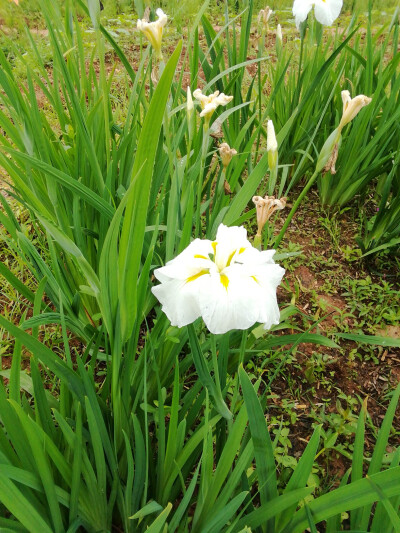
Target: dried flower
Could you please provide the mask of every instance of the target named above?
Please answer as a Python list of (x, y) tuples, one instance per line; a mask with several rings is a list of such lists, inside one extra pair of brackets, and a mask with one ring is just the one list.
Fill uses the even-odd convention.
[(269, 6), (266, 6), (265, 9), (261, 9), (259, 12), (258, 17), (257, 19), (259, 24), (263, 23), (264, 28), (268, 27), (269, 20), (272, 14), (274, 13), (272, 9), (271, 10)]
[(264, 227), (266, 223), (275, 211), (284, 209), (286, 205), (287, 199), (286, 197), (282, 197), (281, 199), (277, 199), (273, 196), (266, 196), (265, 198), (258, 196), (254, 196), (252, 200), (256, 207), (256, 212), (258, 229), (256, 237), (260, 238)]
[(222, 162), (224, 169), (228, 166), (231, 161), (233, 156), (237, 155), (237, 151), (229, 146), (227, 143), (222, 143), (219, 147), (219, 152)]

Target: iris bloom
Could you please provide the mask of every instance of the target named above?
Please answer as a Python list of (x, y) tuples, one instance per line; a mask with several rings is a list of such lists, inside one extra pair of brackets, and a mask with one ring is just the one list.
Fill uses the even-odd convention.
[(193, 95), (198, 102), (199, 100), (202, 110), (199, 117), (205, 117), (205, 123), (208, 124), (213, 113), (219, 105), (226, 106), (233, 98), (233, 96), (228, 96), (223, 93), (221, 93), (217, 90), (212, 94), (208, 96), (204, 95), (200, 89), (196, 89), (193, 93)]
[(280, 315), (276, 295), (276, 289), (286, 271), (272, 261), (275, 250), (259, 251), (248, 242), (246, 229), (242, 227), (227, 227), (221, 223), (218, 229), (215, 241), (195, 239), (185, 250), (174, 259), (154, 272), (155, 277), (162, 283), (151, 290), (162, 305), (162, 309), (174, 326), (182, 327), (191, 323), (201, 316), (211, 333), (222, 334), (233, 329), (247, 329), (257, 322), (263, 323), (265, 329), (279, 323)]
[(358, 95), (352, 99), (348, 90), (346, 90), (341, 93), (343, 104), (343, 112), (341, 121), (339, 125), (339, 130), (341, 131), (345, 125), (352, 121), (362, 108), (370, 103), (372, 99), (364, 95)]
[(343, 112), (341, 120), (338, 127), (334, 130), (325, 143), (320, 153), (317, 163), (317, 171), (323, 170), (326, 172), (330, 171), (334, 175), (336, 172), (335, 165), (337, 160), (342, 129), (355, 118), (362, 108), (371, 103), (372, 99), (364, 95), (358, 95), (352, 99), (349, 91), (346, 90), (341, 93), (343, 104)]
[(144, 34), (150, 42), (155, 52), (158, 59), (162, 61), (161, 43), (162, 39), (163, 29), (167, 22), (167, 16), (160, 7), (156, 11), (157, 17), (158, 15), (158, 20), (150, 23), (143, 19), (144, 20), (139, 19), (137, 23), (138, 29), (144, 33)]
[(293, 6), (293, 14), (295, 18), (295, 22), (298, 29), (299, 29), (301, 23), (305, 21), (313, 6), (316, 20), (322, 24), (330, 26), (340, 14), (343, 4), (343, 0), (295, 0)]

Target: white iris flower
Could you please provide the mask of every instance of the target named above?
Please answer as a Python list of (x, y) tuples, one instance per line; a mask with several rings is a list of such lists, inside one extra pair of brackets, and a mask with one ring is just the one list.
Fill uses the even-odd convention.
[(276, 295), (276, 289), (286, 271), (273, 261), (275, 250), (259, 251), (252, 246), (247, 238), (247, 233), (245, 227), (227, 227), (221, 223), (218, 229), (215, 241), (195, 239), (185, 250), (174, 259), (154, 272), (155, 276), (162, 284), (152, 288), (152, 292), (162, 304), (162, 309), (174, 326), (182, 327), (191, 323), (201, 316), (210, 332), (216, 334), (222, 334), (233, 329), (246, 329), (257, 323), (263, 323), (265, 329), (279, 323), (280, 315)]
[(150, 42), (155, 52), (158, 59), (162, 60), (161, 44), (163, 31), (163, 28), (166, 24), (168, 19), (166, 15), (160, 7), (155, 11), (159, 19), (153, 22), (148, 22), (144, 20), (139, 19), (137, 22), (137, 26), (140, 31), (142, 31), (147, 38)]
[(340, 14), (343, 4), (343, 0), (295, 0), (293, 6), (293, 14), (295, 18), (295, 22), (298, 29), (299, 29), (301, 23), (305, 21), (313, 6), (316, 20), (322, 24), (330, 26)]
[(223, 93), (221, 93), (217, 90), (212, 94), (208, 96), (204, 95), (200, 89), (196, 89), (193, 93), (194, 98), (199, 101), (202, 109), (200, 116), (205, 118), (205, 122), (208, 124), (213, 113), (219, 105), (226, 106), (233, 98), (233, 96), (228, 96)]

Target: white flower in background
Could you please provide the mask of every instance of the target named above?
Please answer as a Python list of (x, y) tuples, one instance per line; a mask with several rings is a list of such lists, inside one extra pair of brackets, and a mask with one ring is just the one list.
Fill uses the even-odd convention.
[(278, 163), (278, 145), (275, 132), (274, 126), (272, 120), (268, 120), (267, 125), (267, 143), (268, 161), (270, 172), (276, 175)]
[(208, 124), (213, 113), (219, 105), (226, 106), (233, 98), (233, 96), (228, 96), (223, 93), (220, 94), (218, 90), (212, 94), (208, 96), (204, 95), (200, 89), (196, 89), (193, 93), (194, 98), (199, 101), (202, 109), (200, 116), (205, 118), (205, 122)]
[(234, 155), (237, 155), (237, 151), (229, 146), (227, 143), (222, 143), (219, 147), (219, 152), (224, 169), (228, 166)]
[(272, 120), (268, 120), (267, 125), (267, 151), (270, 152), (276, 152), (278, 149), (278, 145), (277, 141), (274, 127), (273, 122)]
[(156, 55), (158, 59), (162, 60), (161, 44), (163, 31), (163, 28), (166, 24), (168, 19), (166, 15), (160, 7), (155, 11), (159, 19), (153, 22), (147, 22), (144, 18), (143, 20), (139, 19), (137, 23), (138, 29), (144, 33), (144, 34), (150, 42), (155, 51)]
[(338, 157), (339, 147), (341, 140), (341, 133), (343, 128), (356, 117), (363, 107), (371, 103), (372, 98), (362, 95), (358, 95), (352, 99), (349, 91), (346, 90), (341, 93), (343, 104), (343, 112), (341, 120), (338, 127), (333, 131), (324, 144), (319, 155), (316, 168), (317, 172), (323, 170), (326, 172), (336, 173), (335, 165)]
[(270, 18), (274, 12), (273, 11), (269, 6), (266, 6), (266, 8), (260, 10), (257, 19), (259, 24), (262, 23), (266, 29), (268, 27), (268, 23)]
[(293, 8), (292, 10), (297, 28), (299, 29), (301, 23), (305, 21), (313, 6), (316, 20), (322, 24), (330, 26), (340, 14), (343, 4), (343, 0), (294, 0)]
[(341, 121), (339, 125), (339, 129), (342, 130), (345, 125), (352, 121), (362, 108), (370, 103), (372, 99), (364, 95), (358, 95), (352, 99), (348, 90), (346, 90), (341, 92), (343, 104), (343, 113)]
[(257, 322), (263, 323), (265, 329), (279, 323), (280, 315), (276, 295), (276, 289), (286, 271), (273, 261), (274, 250), (258, 251), (248, 242), (246, 229), (242, 227), (227, 227), (221, 223), (218, 229), (215, 241), (195, 239), (185, 250), (174, 259), (154, 272), (155, 276), (162, 284), (152, 288), (152, 292), (162, 304), (162, 309), (174, 326), (182, 327), (193, 322), (201, 316), (210, 332), (216, 334), (222, 334), (233, 329), (247, 329)]

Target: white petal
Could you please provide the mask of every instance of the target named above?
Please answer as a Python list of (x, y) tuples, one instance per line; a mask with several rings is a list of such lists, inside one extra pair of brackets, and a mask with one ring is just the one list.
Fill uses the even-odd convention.
[(318, 22), (324, 25), (331, 26), (339, 15), (341, 11), (343, 3), (343, 0), (316, 0), (315, 5), (315, 16)]
[(201, 113), (200, 112), (200, 117), (203, 117), (207, 115), (211, 115), (216, 109), (218, 106), (218, 105), (215, 101), (211, 103), (207, 103), (204, 107)]
[(182, 327), (195, 321), (200, 315), (200, 310), (197, 302), (195, 282), (190, 283), (180, 280), (172, 280), (152, 288), (152, 292), (161, 303), (163, 312), (166, 314), (173, 326)]
[(224, 106), (226, 105), (233, 100), (233, 96), (228, 96), (223, 93), (220, 93), (222, 94), (216, 96), (216, 101), (217, 101), (219, 105), (223, 105)]
[(247, 278), (244, 279), (233, 276), (229, 276), (229, 284), (227, 289), (221, 282), (219, 273), (215, 273), (208, 278), (204, 277), (202, 289), (199, 294), (199, 307), (204, 321), (209, 331), (215, 334), (222, 334), (233, 329), (247, 329), (255, 323), (257, 315), (257, 308), (253, 304), (256, 300), (256, 294), (249, 291), (251, 279)]
[(251, 248), (251, 244), (247, 239), (247, 230), (243, 227), (228, 227), (222, 224), (218, 228), (215, 243), (217, 243), (215, 247), (216, 250), (215, 261), (220, 270), (224, 269), (228, 264), (229, 260), (232, 262), (234, 258), (241, 261), (241, 255), (247, 248)]
[(196, 89), (193, 93), (193, 95), (195, 98), (197, 100), (205, 104), (208, 102), (208, 97), (202, 94), (202, 92), (200, 89)]
[(229, 227), (223, 224), (220, 224), (217, 230), (216, 239), (218, 241), (225, 242), (225, 241), (229, 242), (233, 244), (237, 242), (239, 246), (249, 245), (250, 244), (247, 238), (247, 233), (246, 229), (242, 226), (238, 227), (238, 226)]
[(278, 145), (277, 141), (274, 127), (273, 122), (272, 120), (268, 120), (267, 125), (267, 151), (277, 151), (278, 149)]
[(306, 20), (307, 16), (313, 5), (314, 0), (295, 0), (294, 2), (292, 11), (295, 18), (295, 22), (298, 29), (301, 23)]
[(190, 277), (200, 272), (201, 270), (211, 268), (215, 269), (214, 263), (209, 259), (208, 255), (214, 252), (210, 240), (205, 240), (195, 239), (188, 247), (175, 258), (167, 263), (165, 266), (154, 271), (154, 274), (157, 279), (162, 282), (172, 279), (186, 280)]
[(277, 250), (270, 250), (260, 251), (253, 247), (245, 248), (245, 251), (237, 259), (237, 261), (242, 263), (246, 266), (249, 265), (251, 269), (254, 265), (268, 264), (275, 264), (273, 258)]
[(161, 26), (164, 27), (167, 22), (168, 18), (161, 8), (158, 8), (156, 11), (157, 17), (158, 15), (158, 19), (157, 23)]

